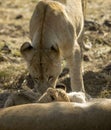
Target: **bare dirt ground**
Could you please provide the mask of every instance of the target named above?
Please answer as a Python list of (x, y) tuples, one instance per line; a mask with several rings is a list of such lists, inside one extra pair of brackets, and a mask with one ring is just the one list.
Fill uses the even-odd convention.
[[(3, 103), (8, 95), (7, 90), (11, 89), (15, 89), (20, 88), (25, 78), (28, 82), (28, 86), (33, 86), (33, 82), (29, 78), (25, 62), (21, 55), (19, 51), (21, 45), (26, 41), (30, 41), (29, 36), (29, 21), (35, 6), (37, 2), (37, 0), (26, 0), (22, 1), (18, 0), (3, 0), (5, 1), (0, 0), (0, 90), (1, 94), (0, 99), (0, 106), (2, 107)], [(93, 97), (105, 97), (110, 98), (111, 96), (111, 0), (89, 0), (88, 3), (86, 19), (85, 24), (85, 30), (84, 41), (86, 45), (90, 46), (90, 50), (84, 50), (83, 60), (84, 76), (84, 81), (86, 92)], [(70, 80), (66, 70), (64, 70), (59, 80), (65, 83), (68, 87), (68, 91), (70, 91)], [(4, 97), (4, 93), (6, 93), (5, 95)]]

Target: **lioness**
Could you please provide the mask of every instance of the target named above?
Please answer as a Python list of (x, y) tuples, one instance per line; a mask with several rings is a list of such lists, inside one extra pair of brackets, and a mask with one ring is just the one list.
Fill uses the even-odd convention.
[(21, 48), (21, 52), (27, 63), (29, 71), (35, 83), (35, 87), (36, 91), (38, 91), (42, 94), (46, 91), (48, 87), (55, 86), (59, 75), (61, 72), (61, 63), (62, 59), (65, 59), (70, 70), (71, 84), (72, 91), (85, 91), (84, 88), (82, 75), (81, 58), (81, 54), (80, 47), (78, 43), (78, 40), (81, 35), (83, 29), (84, 23), (83, 13), (82, 8), (82, 2), (84, 6), (84, 0), (81, 2), (81, 0), (40, 0), (42, 1), (38, 1), (37, 5), (31, 19), (30, 24), (30, 32), (31, 44), (27, 42), (23, 44)]
[(0, 130), (111, 130), (111, 99), (103, 99), (94, 102), (84, 103), (75, 103), (65, 102), (47, 103), (39, 104), (39, 103), (16, 106), (2, 109), (0, 109)]

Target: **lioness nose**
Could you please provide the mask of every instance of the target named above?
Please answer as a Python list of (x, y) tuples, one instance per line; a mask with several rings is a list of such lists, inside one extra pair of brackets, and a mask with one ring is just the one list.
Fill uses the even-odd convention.
[(46, 90), (50, 87), (47, 82), (43, 82), (45, 81), (41, 82), (40, 82), (38, 86), (38, 90), (42, 95), (45, 91), (46, 93)]

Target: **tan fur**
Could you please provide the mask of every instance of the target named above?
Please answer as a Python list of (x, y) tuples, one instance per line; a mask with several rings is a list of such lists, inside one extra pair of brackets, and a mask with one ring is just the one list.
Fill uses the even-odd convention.
[(63, 102), (46, 103), (40, 104), (42, 103), (32, 104), (28, 104), (22, 105), (6, 108), (0, 110), (0, 130), (111, 130), (111, 99), (103, 99), (95, 101), (94, 101), (87, 103), (77, 103)]
[(80, 1), (82, 0), (40, 0), (42, 1), (38, 1), (37, 5), (30, 21), (30, 30), (31, 46), (28, 42), (23, 44), (21, 48), (21, 52), (26, 61), (27, 61), (28, 69), (35, 83), (35, 90), (40, 92), (42, 94), (50, 87), (55, 87), (58, 77), (61, 72), (61, 63), (62, 59), (65, 59), (70, 70), (71, 84), (72, 91), (85, 91), (84, 88), (82, 75), (81, 56), (80, 45), (79, 47), (78, 40), (82, 34), (84, 23), (83, 11), (82, 4), (84, 8), (85, 6), (84, 2), (87, 0)]

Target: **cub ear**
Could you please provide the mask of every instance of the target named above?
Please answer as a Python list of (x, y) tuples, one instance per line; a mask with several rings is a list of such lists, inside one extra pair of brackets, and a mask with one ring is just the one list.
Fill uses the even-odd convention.
[(20, 51), (23, 56), (25, 60), (30, 61), (32, 58), (34, 50), (30, 43), (29, 42), (25, 42), (25, 44), (24, 42), (20, 49)]

